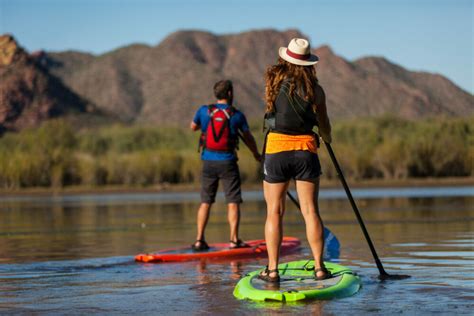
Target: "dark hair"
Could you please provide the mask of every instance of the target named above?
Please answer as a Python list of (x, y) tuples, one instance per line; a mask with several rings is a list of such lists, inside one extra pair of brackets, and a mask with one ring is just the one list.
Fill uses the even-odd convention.
[(215, 97), (219, 100), (225, 99), (229, 99), (229, 92), (233, 92), (233, 86), (232, 81), (228, 80), (221, 80), (214, 84), (214, 93)]

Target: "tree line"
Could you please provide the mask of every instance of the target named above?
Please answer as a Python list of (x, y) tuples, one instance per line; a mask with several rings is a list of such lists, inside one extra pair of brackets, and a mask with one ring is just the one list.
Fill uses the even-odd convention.
[[(76, 130), (64, 119), (47, 121), (37, 129), (27, 129), (17, 133), (7, 133), (0, 140), (0, 187), (4, 189), (39, 187), (61, 188), (69, 186), (96, 187), (113, 185), (124, 186), (151, 186), (165, 183), (178, 184), (199, 182), (200, 170), (200, 158), (197, 152), (198, 134), (184, 128), (130, 125), (116, 125)], [(455, 118), (437, 117), (414, 121), (391, 117), (372, 118), (337, 121), (333, 122), (333, 148), (346, 176), (354, 180), (363, 179), (400, 179), (434, 177), (473, 177), (474, 139), (474, 118)], [(239, 163), (243, 183), (259, 183), (262, 179), (261, 166), (255, 162), (249, 150), (241, 142), (239, 153)], [(331, 179), (337, 177), (325, 149), (321, 146), (320, 157), (323, 168), (323, 177)], [(260, 146), (264, 142), (259, 121), (254, 123), (252, 129)]]

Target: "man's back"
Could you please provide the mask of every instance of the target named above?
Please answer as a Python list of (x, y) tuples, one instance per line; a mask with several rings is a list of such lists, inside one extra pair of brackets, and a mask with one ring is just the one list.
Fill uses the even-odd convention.
[[(234, 108), (230, 116), (229, 123), (230, 133), (230, 137), (237, 139), (239, 130), (240, 132), (245, 133), (249, 131), (249, 127), (246, 118), (244, 114), (238, 110)], [(195, 124), (201, 127), (201, 132), (204, 133), (208, 132), (208, 127), (211, 120), (209, 110), (209, 106), (203, 105), (197, 111), (193, 121)], [(206, 150), (206, 148), (204, 148), (201, 155), (202, 160), (236, 160), (237, 158), (235, 151), (223, 152), (219, 152), (210, 150)], [(215, 104), (217, 109), (224, 110), (228, 110), (230, 107), (230, 105), (222, 103)]]

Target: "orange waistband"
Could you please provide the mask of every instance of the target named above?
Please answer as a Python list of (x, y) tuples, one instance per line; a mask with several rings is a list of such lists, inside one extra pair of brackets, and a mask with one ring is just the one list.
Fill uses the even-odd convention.
[(270, 154), (286, 151), (304, 150), (312, 152), (317, 154), (317, 147), (316, 142), (314, 136), (310, 135), (290, 135), (270, 132), (267, 137), (267, 141), (266, 146), (265, 153)]

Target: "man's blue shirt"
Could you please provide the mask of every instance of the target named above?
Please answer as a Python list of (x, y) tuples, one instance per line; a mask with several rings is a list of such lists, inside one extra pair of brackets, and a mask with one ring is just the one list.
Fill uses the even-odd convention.
[[(249, 128), (246, 118), (242, 112), (236, 110), (233, 114), (230, 119), (230, 132), (232, 136), (237, 136), (237, 131), (239, 130), (242, 132), (247, 132)], [(207, 105), (204, 105), (199, 108), (194, 117), (193, 121), (196, 125), (200, 126), (202, 132), (206, 132), (208, 125), (210, 121), (209, 113)], [(209, 151), (203, 148), (201, 155), (201, 160), (216, 160), (220, 161), (231, 160), (236, 160), (237, 158), (235, 153), (225, 153)], [(230, 106), (227, 104), (215, 104), (220, 109), (226, 109)]]

